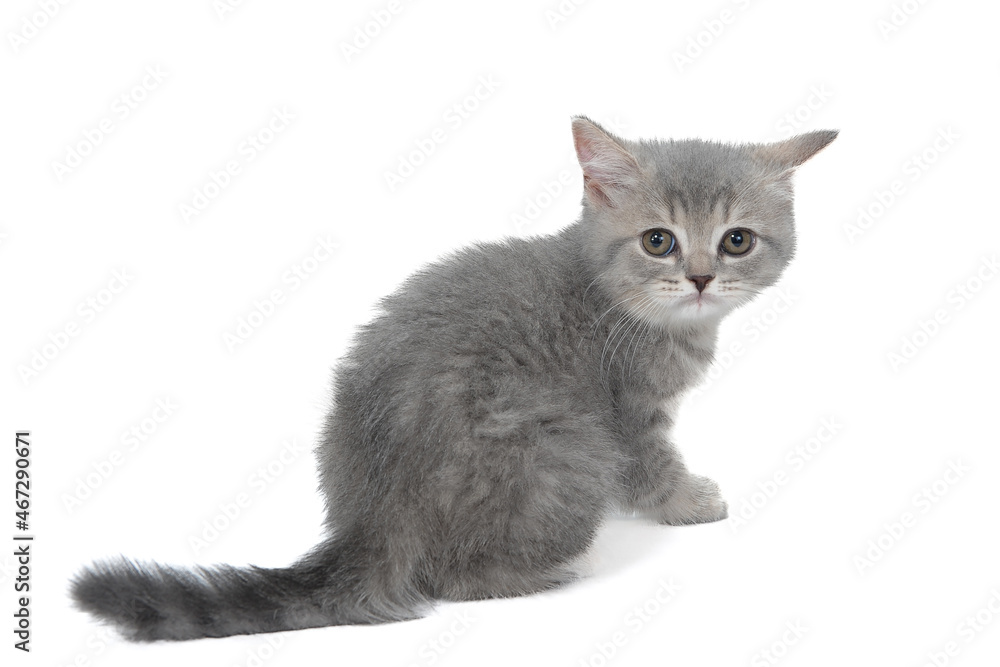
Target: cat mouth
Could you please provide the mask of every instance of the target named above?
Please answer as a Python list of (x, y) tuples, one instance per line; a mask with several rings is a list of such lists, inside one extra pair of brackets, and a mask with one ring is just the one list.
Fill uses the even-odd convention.
[(680, 299), (681, 305), (700, 311), (703, 309), (720, 306), (723, 299), (715, 295), (700, 292), (686, 295)]
[(675, 321), (690, 321), (704, 319), (714, 319), (728, 311), (730, 307), (729, 299), (717, 294), (693, 291), (681, 295), (675, 294), (667, 294), (661, 293), (653, 297), (653, 303), (658, 303), (659, 307), (641, 312), (640, 317), (662, 325), (667, 325)]

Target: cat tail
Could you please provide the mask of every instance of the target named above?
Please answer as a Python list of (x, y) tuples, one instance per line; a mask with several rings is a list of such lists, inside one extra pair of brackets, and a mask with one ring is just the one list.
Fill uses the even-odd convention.
[(399, 591), (384, 595), (372, 590), (372, 579), (364, 575), (364, 561), (356, 550), (331, 539), (288, 568), (236, 567), (225, 565), (187, 569), (151, 563), (139, 563), (125, 559), (98, 563), (82, 571), (71, 583), (71, 594), (78, 607), (117, 627), (126, 638), (134, 641), (179, 640), (284, 631), (337, 625), (381, 623), (418, 618), (429, 605), (428, 600), (414, 591), (404, 594)]

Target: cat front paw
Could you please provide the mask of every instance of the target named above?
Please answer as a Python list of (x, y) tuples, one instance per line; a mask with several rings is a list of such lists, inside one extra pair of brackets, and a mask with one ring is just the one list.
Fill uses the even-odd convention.
[(721, 493), (717, 483), (706, 477), (689, 474), (677, 487), (665, 503), (655, 511), (657, 521), (670, 525), (682, 525), (715, 522), (728, 518), (728, 506)]

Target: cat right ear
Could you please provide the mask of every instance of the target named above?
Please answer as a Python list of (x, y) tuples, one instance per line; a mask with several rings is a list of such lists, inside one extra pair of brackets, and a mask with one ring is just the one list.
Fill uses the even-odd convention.
[(583, 116), (578, 116), (573, 119), (572, 129), (575, 147), (579, 162), (584, 174), (584, 187), (587, 200), (599, 207), (616, 208), (639, 183), (640, 175), (640, 168), (635, 158), (623, 147), (619, 141), (594, 122)]
[(763, 145), (759, 150), (763, 156), (780, 170), (786, 172), (791, 170), (800, 165), (824, 148), (838, 136), (838, 131), (832, 130), (823, 130), (797, 135), (781, 142)]

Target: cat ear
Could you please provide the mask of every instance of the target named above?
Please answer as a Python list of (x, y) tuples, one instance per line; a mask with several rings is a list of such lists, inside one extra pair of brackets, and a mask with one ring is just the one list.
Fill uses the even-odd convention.
[(784, 141), (760, 146), (758, 152), (763, 158), (783, 172), (791, 170), (803, 163), (829, 144), (838, 136), (839, 131), (833, 130), (822, 130), (798, 135)]
[(584, 174), (585, 193), (589, 201), (598, 206), (614, 208), (638, 185), (640, 178), (640, 168), (637, 161), (624, 147), (619, 140), (592, 121), (581, 115), (573, 119), (572, 129), (575, 147), (579, 162)]

